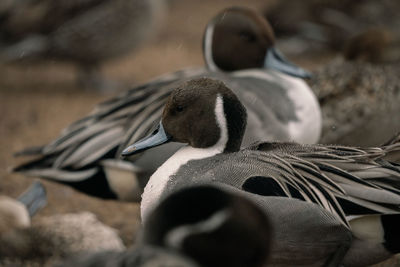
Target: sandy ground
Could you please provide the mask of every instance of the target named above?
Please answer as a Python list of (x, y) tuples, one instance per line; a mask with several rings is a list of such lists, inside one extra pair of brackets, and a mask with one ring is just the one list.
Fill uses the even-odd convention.
[[(0, 66), (0, 193), (12, 196), (17, 196), (29, 186), (32, 180), (17, 174), (8, 174), (8, 169), (19, 161), (11, 155), (16, 151), (20, 150), (28, 146), (44, 144), (56, 137), (65, 126), (89, 112), (95, 104), (111, 96), (117, 92), (105, 94), (93, 91), (83, 90), (77, 86), (76, 80), (77, 74), (74, 65), (52, 61), (32, 64)], [(104, 65), (103, 72), (107, 78), (128, 85), (139, 83), (161, 74), (189, 66), (199, 66), (203, 64), (201, 49), (201, 41), (204, 27), (209, 19), (224, 7), (241, 4), (258, 8), (266, 8), (266, 1), (258, 0), (235, 1), (211, 0), (172, 0), (169, 5), (167, 18), (159, 33), (135, 53), (130, 54)], [(125, 203), (101, 200), (84, 195), (64, 186), (44, 181), (48, 192), (49, 204), (40, 213), (37, 217), (61, 213), (83, 211), (90, 211), (96, 214), (101, 221), (119, 230), (123, 239), (127, 245), (131, 245), (140, 225), (139, 216), (139, 205), (132, 203)], [(311, 69), (322, 63), (298, 57), (295, 61)]]

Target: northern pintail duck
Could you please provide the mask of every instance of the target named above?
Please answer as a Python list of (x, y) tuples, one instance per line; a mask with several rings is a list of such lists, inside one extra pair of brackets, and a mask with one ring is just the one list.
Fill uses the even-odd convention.
[(267, 261), (271, 236), (271, 230), (268, 226), (270, 222), (263, 212), (256, 204), (241, 196), (233, 194), (227, 190), (211, 186), (197, 186), (183, 189), (172, 194), (155, 209), (150, 218), (141, 231), (134, 247), (124, 252), (103, 252), (87, 255), (80, 255), (64, 262), (62, 266), (74, 266), (78, 267), (99, 266), (197, 266), (218, 267), (216, 266), (249, 267), (265, 266)]
[(400, 131), (400, 81), (399, 77), (400, 63), (386, 64), (373, 64), (361, 61), (362, 62), (347, 61), (339, 57), (316, 69), (313, 76), (308, 82), (318, 97), (321, 105), (323, 126), (320, 142), (329, 144), (334, 143), (361, 146), (370, 146), (380, 144), (391, 137), (392, 133)]
[(144, 225), (141, 235), (140, 242), (149, 245), (167, 248), (193, 259), (202, 266), (216, 266), (248, 267), (265, 266), (269, 255), (271, 236), (270, 222), (265, 213), (255, 203), (240, 195), (232, 193), (229, 189), (207, 185), (186, 188), (172, 194), (158, 205)]
[(54, 1), (40, 0), (38, 1), (14, 1), (9, 5), (2, 5), (0, 12), (1, 21), (0, 26), (1, 31), (0, 38), (0, 62), (20, 60), (22, 58), (47, 58), (71, 61), (78, 63), (82, 74), (82, 78), (86, 78), (86, 82), (97, 82), (93, 79), (98, 78), (97, 69), (102, 62), (122, 55), (137, 48), (158, 28), (164, 13), (164, 0), (96, 0)]
[(285, 142), (258, 142), (244, 149), (240, 148), (246, 125), (246, 110), (234, 93), (220, 81), (203, 78), (189, 81), (175, 88), (168, 99), (158, 129), (147, 137), (125, 149), (122, 155), (127, 156), (170, 141), (186, 143), (151, 176), (142, 196), (141, 213), (144, 225), (150, 220), (149, 214), (165, 197), (182, 188), (205, 183), (224, 185), (237, 194), (241, 194), (254, 200), (266, 212), (272, 223), (273, 233), (271, 260), (271, 265), (296, 266), (337, 266), (342, 263), (346, 266), (366, 266), (383, 260), (400, 251), (398, 225), (400, 218), (400, 166), (381, 159), (387, 152), (400, 149), (400, 143), (395, 143), (385, 147), (363, 148), (329, 145), (307, 145)]
[(343, 54), (344, 58), (351, 61), (364, 62), (379, 64), (396, 63), (400, 61), (400, 35), (398, 36), (383, 27), (371, 28), (354, 36), (347, 41), (344, 47)]
[(44, 187), (37, 181), (23, 194), (16, 200), (3, 196), (0, 197), (0, 266), (26, 266), (30, 264), (41, 266), (57, 261), (61, 258), (81, 252), (91, 253), (104, 250), (121, 250), (125, 248), (120, 238), (115, 230), (103, 224), (97, 220), (94, 214), (88, 212), (84, 212), (75, 214), (66, 214), (54, 215), (40, 218), (31, 223), (30, 217), (46, 204), (46, 196)]
[(14, 170), (30, 176), (38, 176), (69, 185), (88, 194), (104, 198), (116, 198), (124, 200), (138, 201), (143, 188), (152, 173), (182, 145), (172, 144), (127, 160), (120, 160), (120, 153), (127, 144), (138, 140), (151, 130), (154, 121), (161, 117), (162, 108), (169, 94), (176, 85), (191, 78), (202, 77), (217, 78), (226, 82), (235, 92), (247, 108), (249, 117), (247, 130), (243, 143), (248, 144), (261, 138), (272, 140), (293, 140), (306, 143), (316, 143), (320, 137), (321, 117), (318, 103), (314, 95), (301, 77), (309, 76), (307, 72), (287, 62), (274, 45), (274, 36), (269, 24), (255, 11), (244, 8), (230, 8), (221, 12), (211, 20), (205, 31), (203, 47), (207, 68), (188, 69), (169, 74), (129, 90), (97, 106), (90, 114), (66, 128), (56, 140), (45, 146), (24, 151), (19, 154), (29, 154), (38, 155), (38, 159), (19, 166)]

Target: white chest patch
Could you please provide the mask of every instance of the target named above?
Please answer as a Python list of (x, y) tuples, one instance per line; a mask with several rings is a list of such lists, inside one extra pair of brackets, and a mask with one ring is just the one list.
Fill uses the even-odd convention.
[(322, 126), (322, 117), (318, 100), (310, 88), (302, 79), (290, 76), (283, 73), (271, 70), (266, 71), (264, 70), (256, 71), (258, 70), (250, 70), (246, 71), (235, 72), (235, 76), (239, 77), (244, 76), (250, 76), (269, 81), (273, 83), (279, 84), (284, 87), (290, 99), (295, 106), (296, 110), (296, 115), (299, 121), (293, 121), (288, 124), (288, 131), (290, 139), (302, 143), (317, 143), (320, 137)]
[(281, 73), (277, 73), (282, 79), (282, 83), (286, 83), (289, 89), (288, 92), (289, 98), (295, 103), (296, 109), (296, 114), (299, 120), (289, 123), (289, 130), (292, 140), (297, 140), (298, 142), (311, 144), (313, 143), (317, 143), (320, 137), (322, 128), (322, 117), (320, 107), (316, 97), (310, 88), (302, 79), (294, 77)]
[(223, 105), (223, 100), (219, 94), (216, 100), (215, 111), (216, 121), (220, 130), (220, 136), (218, 142), (210, 148), (195, 148), (188, 146), (183, 147), (179, 150), (162, 165), (157, 170), (150, 178), (146, 186), (142, 195), (141, 208), (141, 214), (142, 222), (144, 222), (150, 212), (158, 202), (171, 176), (172, 176), (178, 171), (181, 166), (185, 165), (188, 161), (207, 158), (223, 152), (228, 140), (228, 130)]

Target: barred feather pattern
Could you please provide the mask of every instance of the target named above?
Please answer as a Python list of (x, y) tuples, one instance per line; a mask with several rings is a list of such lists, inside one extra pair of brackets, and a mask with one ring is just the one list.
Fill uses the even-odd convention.
[[(251, 145), (248, 149), (266, 152), (257, 157), (261, 161), (265, 156), (270, 169), (276, 171), (281, 175), (273, 176), (276, 182), (280, 186), (286, 197), (296, 197), (300, 194), (304, 200), (321, 206), (335, 214), (341, 219), (343, 223), (347, 224), (346, 216), (356, 215), (353, 207), (363, 208), (365, 214), (383, 214), (400, 212), (400, 165), (388, 162), (382, 159), (387, 153), (400, 150), (400, 143), (393, 143), (387, 146), (368, 148), (361, 148), (331, 145), (301, 145), (296, 143), (262, 142)], [(353, 205), (352, 207), (344, 208), (342, 202), (347, 201)], [(292, 186), (292, 190), (288, 190), (288, 186)], [(280, 176), (285, 179), (276, 179)]]
[[(174, 89), (175, 82), (181, 82), (184, 77), (192, 77), (206, 73), (205, 68), (198, 69), (188, 69), (163, 76), (151, 82), (133, 88), (105, 102), (101, 103), (87, 116), (73, 123), (62, 131), (61, 135), (52, 142), (40, 148), (28, 149), (16, 153), (17, 156), (32, 155), (38, 155), (39, 159), (17, 167), (14, 171), (21, 171), (28, 175), (34, 175), (68, 181), (84, 179), (88, 169), (92, 170), (92, 176), (102, 161), (108, 158), (118, 158), (122, 149), (128, 144), (139, 140), (147, 134), (153, 127), (155, 122), (160, 121), (162, 109), (170, 92)], [(60, 175), (55, 175), (55, 170), (60, 170)], [(67, 180), (57, 176), (69, 177)]]

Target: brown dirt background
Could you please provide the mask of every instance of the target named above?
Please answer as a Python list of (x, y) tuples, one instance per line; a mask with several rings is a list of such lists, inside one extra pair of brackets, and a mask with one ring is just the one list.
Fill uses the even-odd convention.
[[(117, 93), (113, 92), (106, 94), (79, 88), (76, 83), (77, 72), (74, 65), (52, 61), (38, 63), (5, 65), (0, 65), (0, 193), (15, 197), (25, 190), (33, 180), (17, 174), (11, 174), (7, 171), (19, 161), (11, 155), (16, 151), (20, 150), (28, 146), (45, 144), (56, 137), (64, 127), (86, 114), (98, 103)], [(201, 47), (202, 34), (206, 24), (210, 18), (223, 8), (234, 5), (245, 5), (262, 10), (275, 1), (249, 0), (244, 1), (228, 0), (169, 0), (166, 21), (161, 28), (160, 32), (138, 50), (121, 58), (105, 64), (102, 70), (106, 78), (131, 85), (146, 81), (158, 75), (190, 66), (203, 66)], [(42, 216), (69, 212), (88, 211), (95, 213), (101, 221), (119, 230), (122, 238), (127, 245), (132, 244), (140, 224), (138, 204), (103, 200), (87, 196), (59, 184), (43, 181), (47, 189), (49, 203), (35, 218), (36, 220)], [(326, 60), (321, 58), (313, 59), (299, 57), (291, 59), (309, 69), (313, 69)], [(399, 260), (394, 259), (383, 266), (400, 266)]]

